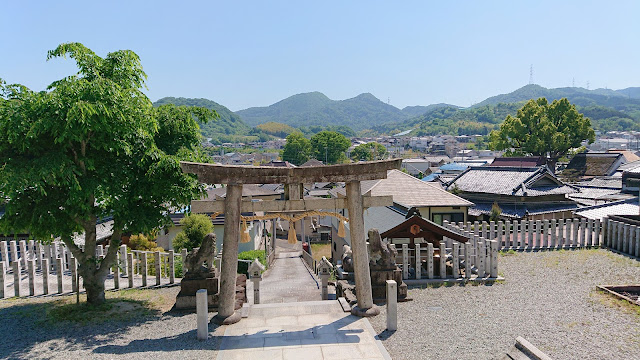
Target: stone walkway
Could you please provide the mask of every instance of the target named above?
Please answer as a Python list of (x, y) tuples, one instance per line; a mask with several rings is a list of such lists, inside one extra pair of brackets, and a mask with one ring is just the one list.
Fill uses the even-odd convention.
[(280, 304), (271, 304), (251, 305), (248, 317), (235, 324), (225, 327), (217, 359), (222, 360), (240, 359), (244, 360), (253, 359), (265, 360), (272, 359), (302, 359), (306, 360), (325, 359), (391, 359), (381, 342), (375, 338), (376, 334), (367, 319), (359, 318), (344, 312), (337, 300), (316, 301)]
[[(303, 262), (300, 251), (290, 252), (278, 251), (274, 262), (270, 269), (264, 274), (263, 279), (260, 284), (260, 299), (262, 304), (279, 303), (283, 303), (321, 300), (321, 290), (318, 285), (319, 281)], [(251, 295), (250, 303), (253, 303), (253, 287), (247, 288), (247, 293)]]

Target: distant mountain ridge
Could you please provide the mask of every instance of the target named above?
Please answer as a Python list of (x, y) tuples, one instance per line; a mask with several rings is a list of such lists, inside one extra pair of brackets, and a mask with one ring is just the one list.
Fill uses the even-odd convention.
[(155, 106), (165, 103), (200, 106), (216, 110), (220, 115), (220, 119), (201, 125), (203, 136), (231, 142), (239, 136), (269, 134), (273, 133), (254, 127), (259, 124), (278, 123), (302, 129), (305, 134), (312, 133), (316, 127), (349, 127), (363, 135), (393, 134), (412, 129), (411, 136), (428, 135), (443, 133), (460, 135), (485, 134), (497, 128), (507, 115), (514, 115), (527, 100), (545, 97), (550, 101), (566, 97), (586, 116), (590, 118), (595, 129), (600, 131), (621, 130), (640, 130), (640, 86), (617, 90), (604, 89), (588, 90), (579, 87), (549, 89), (531, 83), (510, 93), (490, 97), (479, 103), (467, 108), (442, 103), (425, 106), (409, 106), (399, 109), (378, 99), (370, 93), (363, 93), (353, 98), (342, 100), (332, 100), (320, 92), (313, 92), (297, 94), (265, 107), (253, 107), (233, 113), (227, 108), (211, 100), (166, 97), (154, 102)]
[(510, 93), (493, 96), (471, 107), (480, 107), (486, 105), (494, 105), (500, 103), (511, 103), (524, 101), (545, 97), (550, 102), (557, 99), (566, 98), (573, 104), (584, 107), (593, 106), (605, 106), (621, 111), (626, 109), (631, 105), (633, 107), (640, 106), (640, 88), (630, 88), (619, 90), (602, 89), (590, 90), (582, 88), (571, 87), (548, 89), (538, 85), (533, 84), (529, 84)]
[(376, 125), (406, 120), (413, 115), (383, 102), (370, 93), (363, 93), (353, 98), (342, 100), (332, 100), (319, 91), (294, 95), (267, 107), (254, 107), (243, 110), (236, 111), (248, 124), (253, 126), (268, 122), (278, 122), (287, 124), (294, 127), (320, 125), (346, 125), (357, 131), (370, 128)]

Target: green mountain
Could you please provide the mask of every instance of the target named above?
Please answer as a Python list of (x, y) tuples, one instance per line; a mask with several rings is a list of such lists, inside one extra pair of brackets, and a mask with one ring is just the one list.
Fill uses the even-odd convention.
[[(426, 109), (430, 107), (414, 107), (427, 112), (398, 123), (384, 124), (371, 127), (374, 133), (392, 134), (414, 129), (410, 134), (414, 136), (441, 134), (465, 135), (478, 134), (486, 134), (493, 130), (498, 128), (507, 115), (515, 115), (527, 100), (545, 97), (550, 101), (564, 97), (577, 106), (578, 110), (591, 119), (595, 129), (604, 132), (614, 130), (633, 130), (640, 131), (640, 97), (640, 88), (631, 88), (620, 90), (599, 89), (591, 90), (580, 88), (565, 88), (549, 89), (536, 85), (528, 85), (509, 93), (491, 97), (469, 108), (460, 108), (455, 106), (447, 105)], [(416, 109), (408, 109), (415, 113)]]
[(185, 98), (165, 97), (153, 103), (154, 106), (159, 106), (165, 104), (170, 104), (190, 106), (197, 106), (215, 110), (219, 115), (218, 119), (204, 124), (200, 124), (201, 132), (205, 138), (217, 138), (221, 136), (243, 135), (247, 135), (251, 129), (239, 116), (225, 107), (211, 100), (200, 98)]
[(277, 122), (287, 124), (295, 127), (321, 125), (344, 125), (352, 128), (356, 131), (366, 129), (379, 124), (403, 121), (411, 117), (397, 108), (381, 101), (371, 94), (367, 93), (361, 94), (353, 98), (339, 101), (330, 99), (320, 92), (312, 92), (292, 96), (267, 107), (255, 107), (235, 112), (250, 125), (254, 126), (265, 122)]
[(457, 106), (443, 103), (433, 104), (426, 106), (408, 106), (402, 109), (402, 112), (411, 118), (416, 117), (441, 108), (451, 107), (458, 108)]
[[(491, 97), (473, 106), (478, 107), (486, 105), (494, 105), (500, 103), (509, 103), (525, 101), (542, 97), (546, 97), (550, 102), (557, 99), (566, 98), (572, 103), (580, 107), (601, 106), (612, 108), (626, 113), (631, 112), (640, 108), (640, 98), (635, 98), (630, 96), (632, 93), (636, 95), (637, 90), (635, 91), (631, 88), (617, 91), (605, 89), (588, 90), (583, 88), (570, 87), (549, 89), (533, 84), (529, 84), (508, 94), (504, 94)], [(629, 96), (624, 92), (628, 90)]]

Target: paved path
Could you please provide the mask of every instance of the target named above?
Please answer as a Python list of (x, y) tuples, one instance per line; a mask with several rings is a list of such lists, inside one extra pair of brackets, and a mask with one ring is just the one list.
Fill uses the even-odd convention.
[(379, 340), (375, 339), (375, 332), (366, 318), (359, 318), (344, 312), (336, 300), (280, 304), (264, 304), (250, 306), (248, 317), (235, 324), (226, 326), (217, 359), (222, 360), (240, 359), (244, 360), (253, 359), (265, 360), (270, 359), (302, 359), (306, 360), (325, 359), (391, 359)]
[[(308, 269), (300, 256), (302, 252), (299, 251), (295, 252), (281, 252), (277, 253), (275, 261), (268, 271), (264, 274), (263, 279), (260, 284), (260, 299), (262, 304), (281, 303), (321, 300), (321, 290), (318, 286), (319, 281)], [(253, 287), (251, 282), (247, 282), (248, 286), (247, 293), (249, 296), (249, 303), (253, 303)]]

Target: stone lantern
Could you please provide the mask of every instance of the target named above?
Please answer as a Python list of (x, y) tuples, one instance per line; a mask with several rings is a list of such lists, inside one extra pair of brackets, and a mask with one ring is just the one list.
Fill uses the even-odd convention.
[(330, 276), (333, 266), (324, 256), (318, 265), (319, 275), (321, 279), (322, 283), (322, 300), (328, 300), (328, 280)]
[(259, 287), (260, 282), (262, 278), (261, 272), (265, 270), (265, 266), (256, 258), (250, 265), (248, 269), (249, 277), (253, 284), (254, 292), (254, 304), (260, 304)]

